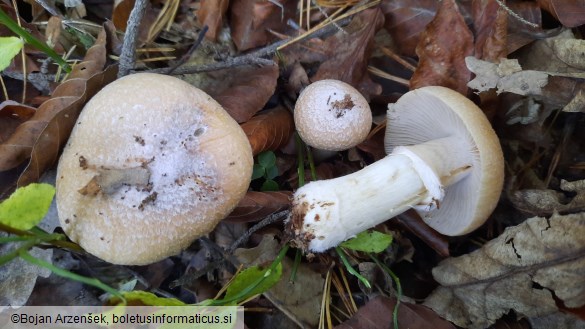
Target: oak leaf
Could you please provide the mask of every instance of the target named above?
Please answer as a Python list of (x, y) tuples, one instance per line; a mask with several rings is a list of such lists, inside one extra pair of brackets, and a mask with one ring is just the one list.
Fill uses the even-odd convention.
[(487, 243), (479, 250), (459, 257), (446, 259), (433, 269), (433, 276), (440, 285), (426, 300), (424, 304), (457, 325), (466, 328), (486, 328), (511, 310), (522, 316), (531, 317), (540, 317), (558, 312), (558, 302), (563, 303), (565, 307), (576, 308), (585, 305), (585, 256), (585, 213), (562, 216), (555, 213), (551, 218), (534, 217), (515, 227), (509, 227), (497, 238)]

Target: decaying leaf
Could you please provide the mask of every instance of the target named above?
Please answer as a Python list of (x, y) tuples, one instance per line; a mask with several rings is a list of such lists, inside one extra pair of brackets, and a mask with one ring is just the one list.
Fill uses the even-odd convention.
[(274, 151), (285, 145), (291, 137), (294, 131), (294, 121), (291, 113), (282, 106), (253, 117), (248, 121), (242, 124), (241, 127), (247, 135), (252, 147), (253, 154), (256, 155), (264, 151), (270, 150)]
[(585, 211), (585, 180), (570, 182), (562, 180), (560, 186), (561, 190), (575, 196), (569, 197), (562, 193), (557, 191), (545, 189), (529, 189), (516, 191), (510, 199), (514, 206), (519, 210), (534, 216), (549, 216), (556, 212), (561, 214), (582, 212)]
[[(396, 303), (396, 299), (379, 296), (372, 299), (358, 310), (358, 311), (352, 318), (337, 326), (333, 329), (389, 329), (394, 328), (393, 323), (393, 311)], [(398, 311), (398, 320), (399, 328), (424, 328), (447, 329), (456, 329), (453, 325), (440, 317), (431, 310), (423, 306), (404, 302), (400, 304)]]
[(447, 319), (459, 326), (467, 328), (485, 328), (511, 310), (522, 316), (531, 317), (541, 317), (558, 312), (557, 300), (570, 308), (580, 307), (585, 304), (585, 228), (585, 213), (562, 216), (555, 213), (551, 218), (534, 217), (515, 227), (509, 227), (497, 238), (487, 243), (480, 249), (469, 254), (443, 261), (433, 271), (433, 276), (441, 286), (426, 299), (425, 304)]
[(293, 192), (287, 191), (280, 191), (264, 192), (248, 191), (243, 199), (239, 202), (237, 206), (226, 219), (227, 221), (234, 222), (243, 222), (258, 221), (271, 214), (288, 208), (290, 205), (290, 199)]
[(205, 36), (208, 40), (216, 41), (218, 35), (223, 26), (223, 20), (228, 8), (229, 0), (202, 0), (200, 3), (200, 7), (197, 11), (197, 17), (199, 22), (203, 27), (204, 25), (208, 26), (208, 30)]
[(469, 81), (468, 86), (480, 92), (489, 90), (493, 88), (497, 88), (497, 93), (509, 92), (521, 95), (540, 95), (544, 86), (548, 83), (548, 74), (542, 72), (530, 70), (523, 70), (516, 59), (502, 59), (499, 64), (483, 61), (471, 56), (464, 58), (467, 66), (476, 76), (473, 80)]
[[(303, 263), (299, 265), (294, 284), (289, 281), (293, 265), (291, 260), (284, 258), (282, 263), (283, 267), (282, 279), (267, 292), (263, 294), (277, 307), (286, 314), (301, 327), (314, 327), (319, 323), (320, 306), (324, 284), (324, 280), (320, 274), (316, 273)], [(259, 265), (264, 264), (274, 259), (280, 248), (278, 242), (271, 236), (266, 235), (257, 247), (249, 249), (240, 249), (236, 250), (235, 254), (239, 261), (248, 266)]]
[(35, 108), (21, 104), (10, 100), (0, 103), (0, 143), (4, 143), (13, 133), (19, 125), (25, 122), (31, 118), (35, 114), (36, 110)]
[(58, 86), (53, 93), (52, 98), (43, 103), (31, 119), (19, 125), (10, 138), (0, 145), (0, 171), (12, 169), (24, 162), (28, 158), (32, 158), (28, 166), (19, 179), (19, 186), (23, 186), (38, 179), (44, 170), (55, 162), (61, 147), (66, 140), (86, 100), (94, 94), (107, 82), (115, 79), (115, 67), (102, 72), (106, 61), (106, 32), (102, 31), (95, 44), (87, 53), (84, 61), (75, 66), (67, 81)]
[(543, 71), (552, 75), (564, 76), (581, 78), (585, 77), (583, 71), (585, 68), (585, 57), (581, 55), (585, 50), (585, 40), (576, 39), (571, 30), (566, 30), (555, 36), (536, 41), (524, 49), (519, 55), (519, 60), (524, 69)]
[(274, 93), (279, 75), (279, 69), (277, 65), (257, 67), (238, 67), (209, 73), (211, 83), (206, 86), (201, 87), (225, 108), (224, 109), (239, 123), (247, 122), (255, 113), (261, 110)]
[(453, 0), (443, 0), (435, 16), (422, 33), (416, 50), (419, 60), (417, 68), (410, 80), (410, 90), (433, 85), (444, 86), (457, 91), (464, 95), (467, 95), (467, 84), (471, 75), (465, 64), (465, 57), (473, 54), (473, 36), (459, 10), (457, 3)]
[(369, 59), (374, 45), (374, 35), (382, 26), (384, 22), (384, 16), (379, 8), (371, 8), (363, 11), (356, 15), (348, 26), (327, 39), (322, 46), (327, 51), (328, 59), (321, 63), (317, 72), (311, 79), (313, 82), (324, 79), (334, 79), (343, 81), (357, 88), (368, 100), (371, 95), (376, 95), (381, 93), (381, 87), (370, 79), (367, 68)]

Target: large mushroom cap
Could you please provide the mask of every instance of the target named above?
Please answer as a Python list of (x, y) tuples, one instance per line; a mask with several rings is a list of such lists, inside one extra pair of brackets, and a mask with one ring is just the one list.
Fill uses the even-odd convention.
[(358, 90), (346, 83), (338, 80), (327, 79), (315, 82), (306, 87), (301, 93), (295, 105), (294, 115), (295, 125), (298, 132), (303, 141), (309, 145), (322, 150), (339, 151), (348, 149), (362, 142), (367, 136), (370, 130), (372, 122), (372, 114), (368, 103)]
[(221, 219), (227, 216), (245, 194), (251, 179), (253, 159), (248, 139), (239, 126), (220, 105), (204, 92), (176, 78), (154, 74), (133, 74), (109, 84), (88, 102), (81, 114), (61, 157), (58, 168), (56, 199), (60, 220), (66, 234), (89, 252), (111, 263), (139, 265), (151, 263), (178, 253), (195, 239), (211, 231)]
[(462, 95), (448, 88), (433, 86), (418, 89), (408, 92), (389, 108), (385, 143), (388, 154), (396, 147), (420, 144), (445, 137), (458, 137), (460, 148), (445, 156), (450, 157), (462, 155), (469, 156), (471, 163), (471, 172), (459, 182), (445, 188), (445, 196), (436, 209), (427, 212), (422, 209), (417, 209), (427, 224), (441, 233), (452, 236), (466, 234), (482, 225), (497, 205), (504, 180), (504, 164), (502, 151), (497, 137), (489, 122), (481, 110), (472, 102)]

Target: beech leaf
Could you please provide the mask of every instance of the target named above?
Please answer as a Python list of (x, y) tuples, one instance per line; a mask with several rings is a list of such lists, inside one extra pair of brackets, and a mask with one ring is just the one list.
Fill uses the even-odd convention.
[(457, 91), (463, 95), (467, 95), (467, 84), (471, 75), (465, 64), (465, 57), (473, 54), (473, 36), (460, 12), (455, 0), (443, 0), (435, 16), (421, 35), (416, 51), (419, 58), (419, 63), (410, 81), (410, 90), (426, 86), (443, 86)]
[(38, 179), (44, 170), (56, 161), (61, 148), (66, 141), (86, 100), (98, 91), (106, 82), (115, 79), (115, 66), (104, 72), (103, 70), (106, 60), (106, 32), (102, 30), (95, 45), (87, 51), (84, 61), (74, 67), (68, 79), (56, 88), (51, 98), (43, 103), (29, 120), (19, 125), (10, 137), (0, 145), (0, 171), (8, 170), (18, 166), (27, 159), (31, 159), (27, 167), (19, 179), (18, 186), (23, 186)]
[(446, 259), (433, 269), (433, 276), (440, 285), (426, 300), (424, 304), (457, 325), (466, 328), (486, 328), (512, 309), (520, 316), (531, 317), (540, 317), (558, 312), (559, 303), (569, 308), (576, 308), (585, 305), (585, 256), (585, 213), (565, 215), (554, 214), (551, 218), (533, 217), (514, 227), (509, 227), (497, 238), (485, 244), (481, 249), (459, 257)]
[(223, 27), (223, 20), (228, 8), (229, 0), (200, 0), (200, 7), (197, 11), (197, 19), (201, 26), (208, 25), (208, 30), (204, 37), (212, 41), (216, 41), (219, 33)]
[(268, 65), (270, 66), (257, 67), (253, 66), (245, 67), (239, 67), (208, 73), (214, 82), (202, 88), (208, 93), (239, 123), (247, 122), (251, 118), (259, 111), (263, 108), (275, 91), (279, 73), (279, 69), (277, 65)]
[(284, 146), (290, 139), (294, 131), (294, 121), (291, 113), (283, 107), (280, 106), (265, 113), (260, 114), (253, 117), (249, 120), (241, 125), (249, 140), (252, 147), (253, 154), (256, 155), (268, 150), (274, 151)]
[(23, 47), (24, 43), (21, 38), (15, 37), (0, 37), (0, 71), (1, 71), (7, 68), (12, 60), (20, 51)]
[(21, 230), (29, 230), (41, 221), (48, 211), (55, 193), (55, 188), (49, 184), (32, 184), (18, 189), (7, 199), (0, 203), (0, 223)]
[(226, 219), (231, 222), (243, 222), (258, 221), (271, 214), (288, 208), (290, 205), (290, 200), (292, 193), (289, 191), (265, 192), (248, 191), (243, 199)]

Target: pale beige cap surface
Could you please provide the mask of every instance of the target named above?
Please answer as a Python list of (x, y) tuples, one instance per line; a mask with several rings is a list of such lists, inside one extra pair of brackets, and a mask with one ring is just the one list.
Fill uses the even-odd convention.
[(305, 143), (318, 149), (334, 151), (346, 150), (364, 141), (370, 131), (372, 123), (372, 115), (368, 102), (359, 92), (349, 84), (336, 80), (320, 80), (309, 85), (300, 94), (295, 106), (294, 114), (295, 126), (300, 136)]
[(239, 126), (220, 105), (204, 92), (174, 77), (145, 73), (127, 76), (108, 85), (88, 102), (81, 114), (61, 157), (58, 168), (56, 197), (60, 221), (66, 234), (90, 253), (112, 263), (138, 265), (152, 263), (178, 253), (199, 237), (211, 231), (221, 219), (228, 215), (244, 195), (249, 186), (253, 163), (251, 148), (246, 136)]
[(465, 145), (465, 150), (455, 150), (450, 154), (444, 154), (448, 157), (463, 154), (469, 157), (472, 164), (471, 173), (460, 181), (445, 188), (445, 195), (438, 208), (429, 212), (419, 211), (426, 223), (441, 233), (448, 235), (460, 235), (469, 233), (483, 224), (497, 205), (504, 181), (504, 158), (499, 141), (490, 123), (481, 110), (471, 101), (459, 93), (444, 87), (433, 86), (417, 89), (406, 93), (394, 104), (389, 106), (385, 142), (387, 153), (391, 153), (394, 147), (421, 144), (428, 141), (453, 136)]

